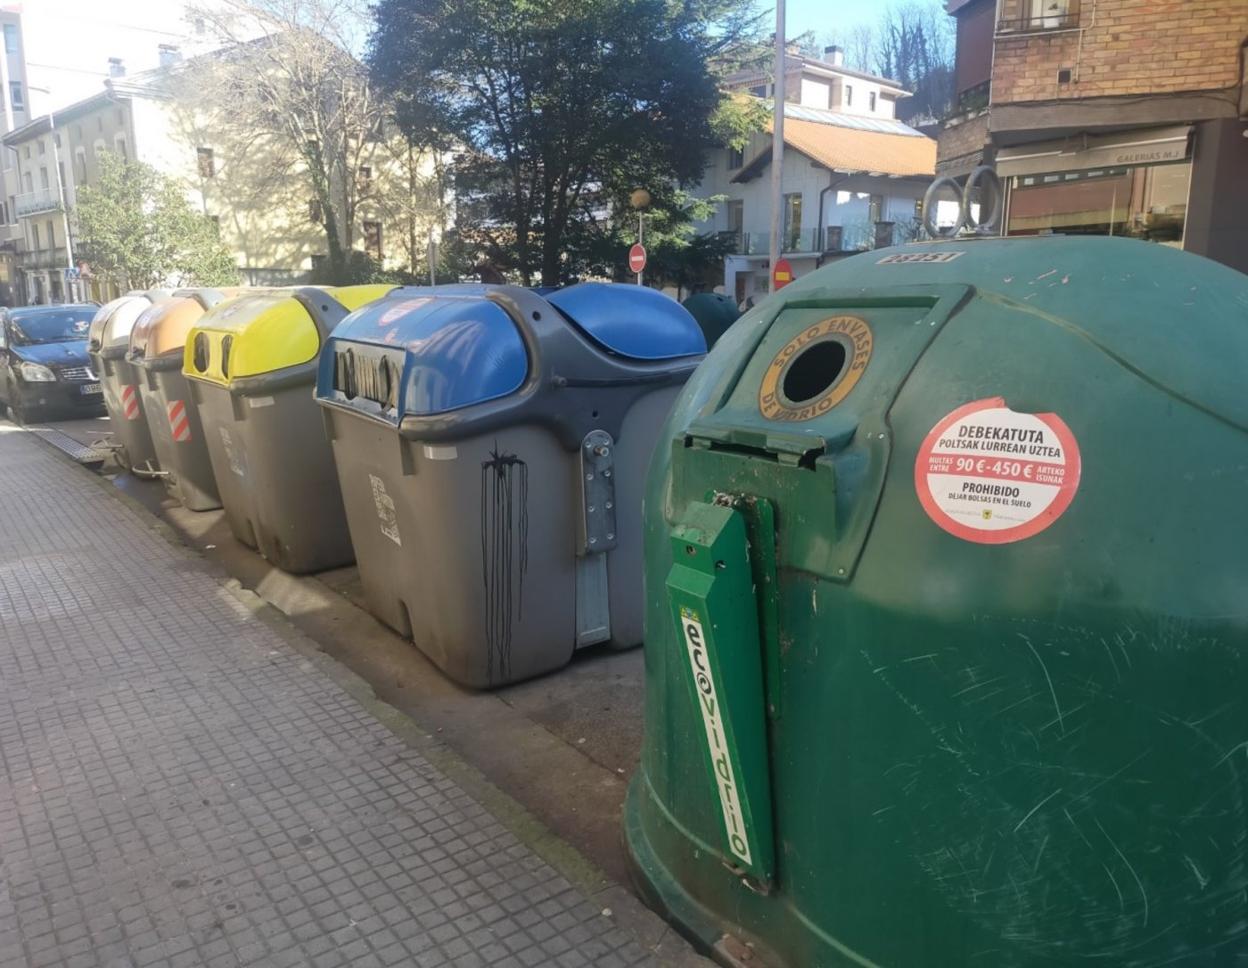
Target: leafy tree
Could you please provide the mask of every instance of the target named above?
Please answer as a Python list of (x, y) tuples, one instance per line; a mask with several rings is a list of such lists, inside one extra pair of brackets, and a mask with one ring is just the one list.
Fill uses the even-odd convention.
[(388, 110), (359, 60), (350, 52), (362, 42), (359, 33), (367, 21), (364, 0), (213, 0), (190, 6), (189, 13), (223, 48), (217, 56), (196, 59), (195, 69), (184, 72), (178, 99), (196, 106), (217, 136), (229, 140), (268, 139), (298, 161), (326, 239), (330, 280), (341, 283), (357, 273), (351, 255), (358, 209), (375, 189), (359, 172), (381, 160)]
[(759, 32), (752, 0), (389, 0), (378, 0), (368, 60), (375, 80), (396, 100), (398, 124), (414, 139), (439, 139), (458, 150), (450, 175), (456, 188), (461, 243), (475, 244), (489, 265), (515, 272), (526, 285), (538, 274), (544, 284), (558, 284), (576, 270), (565, 254), (565, 242), (581, 230), (587, 214), (599, 222), (634, 188), (645, 187), (653, 194), (700, 180), (710, 148), (740, 137), (742, 108), (720, 92), (716, 77)]
[(238, 271), (231, 254), (221, 242), (213, 221), (194, 210), (187, 198), (185, 186), (144, 163), (126, 162), (110, 151), (101, 155), (99, 180), (79, 188), (74, 215), (78, 230), (79, 250), (94, 272), (121, 285), (144, 289), (167, 285), (229, 285), (238, 282)]
[[(645, 215), (644, 241), (647, 251), (646, 284), (656, 286), (672, 285), (682, 294), (701, 285), (713, 285), (722, 279), (723, 258), (734, 249), (734, 240), (715, 233), (698, 234), (693, 224), (710, 218), (723, 196), (699, 199), (676, 190), (666, 197), (659, 197)], [(565, 277), (596, 276), (631, 282), (634, 276), (628, 269), (622, 256), (637, 239), (638, 215), (623, 206), (615, 206), (612, 217), (597, 219), (588, 216), (574, 222), (566, 237)]]

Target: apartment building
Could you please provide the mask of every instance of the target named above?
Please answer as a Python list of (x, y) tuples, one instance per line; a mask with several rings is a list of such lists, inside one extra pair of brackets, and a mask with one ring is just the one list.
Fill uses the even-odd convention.
[[(831, 258), (912, 238), (918, 233), (922, 198), (934, 175), (936, 142), (896, 118), (896, 101), (909, 95), (896, 82), (846, 68), (839, 47), (828, 47), (821, 60), (790, 51), (785, 60), (784, 107), (783, 227), (781, 249), (799, 277)], [(724, 233), (735, 249), (725, 260), (723, 288), (740, 303), (769, 290), (770, 260), (772, 126), (770, 122), (741, 150), (723, 149), (713, 156), (698, 192), (704, 196), (723, 196), (725, 200), (701, 230)], [(753, 72), (729, 76), (726, 88), (742, 96), (770, 99), (775, 89), (768, 74)]]
[[(80, 189), (97, 181), (104, 152), (147, 164), (183, 183), (192, 206), (214, 220), (247, 285), (289, 285), (323, 281), (327, 244), (320, 210), (297, 152), (261, 131), (242, 139), (225, 137), (197, 107), (177, 95), (186, 85), (169, 83), (176, 73), (196, 70), (193, 62), (182, 63), (171, 51), (164, 68), (131, 76), (117, 70), (98, 94), (24, 123), (0, 139), (16, 170), (7, 187), (5, 220), (16, 236), (14, 302), (54, 302), (84, 298), (104, 301), (118, 294), (123, 283), (98, 277), (82, 259), (74, 237), (73, 212)], [(410, 238), (428, 239), (437, 204), (431, 200), (427, 219), (409, 205), (392, 203), (392, 193), (409, 203), (413, 192), (408, 152), (380, 142), (353, 174), (358, 181), (352, 243), (386, 268), (403, 269), (411, 263)], [(423, 174), (432, 169), (431, 160), (418, 158)]]
[(961, 177), (980, 163), (993, 164), (1007, 185), (1004, 231), (1008, 234), (1064, 233), (1124, 235), (1182, 247), (1248, 272), (1248, 96), (1245, 92), (1245, 46), (1248, 42), (1248, 1), (1231, 0), (947, 0), (947, 10), (957, 20), (956, 109), (939, 136), (938, 173)]
[[(25, 124), (30, 118), (30, 87), (27, 73), (23, 24), (20, 6), (1, 4), (0, 9), (0, 30), (2, 34), (3, 52), (0, 56), (0, 137)], [(16, 258), (19, 232), (9, 199), (20, 191), (17, 183), (16, 160), (12, 152), (0, 147), (0, 303), (12, 302), (18, 274)]]

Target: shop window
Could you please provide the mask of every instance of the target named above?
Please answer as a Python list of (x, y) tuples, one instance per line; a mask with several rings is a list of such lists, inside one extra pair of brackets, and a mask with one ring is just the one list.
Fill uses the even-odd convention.
[(1186, 218), (1186, 204), (1191, 171), (1190, 162), (1125, 168), (1113, 168), (1016, 177), (1011, 191), (1006, 234), (1019, 235), (1059, 233), (1125, 236), (1181, 246)]

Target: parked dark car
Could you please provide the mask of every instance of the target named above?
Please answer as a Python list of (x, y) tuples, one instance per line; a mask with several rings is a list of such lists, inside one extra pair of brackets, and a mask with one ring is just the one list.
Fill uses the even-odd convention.
[(18, 421), (26, 422), (41, 414), (55, 411), (78, 414), (103, 412), (103, 398), (98, 377), (91, 369), (87, 348), (89, 326), (98, 307), (92, 304), (70, 304), (0, 309), (0, 414), (7, 408)]

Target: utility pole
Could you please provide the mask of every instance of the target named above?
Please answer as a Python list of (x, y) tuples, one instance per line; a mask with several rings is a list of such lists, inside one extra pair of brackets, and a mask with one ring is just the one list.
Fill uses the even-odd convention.
[(775, 58), (773, 92), (772, 206), (770, 245), (770, 291), (775, 292), (774, 272), (781, 256), (781, 241), (783, 196), (782, 173), (784, 146), (785, 60), (785, 0), (776, 0)]

